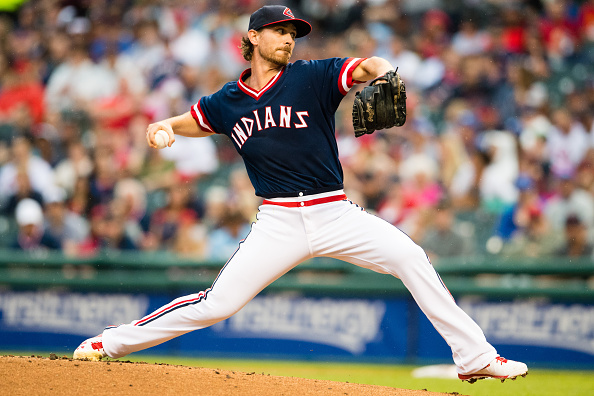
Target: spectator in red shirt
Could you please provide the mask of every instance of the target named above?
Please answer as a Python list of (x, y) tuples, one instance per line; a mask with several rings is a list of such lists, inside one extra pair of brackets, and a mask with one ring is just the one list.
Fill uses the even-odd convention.
[(540, 19), (539, 29), (549, 57), (558, 58), (564, 58), (572, 55), (575, 51), (578, 44), (578, 40), (579, 36), (577, 23), (568, 16), (566, 2), (559, 0), (545, 2), (545, 16)]
[[(7, 60), (0, 52), (0, 75), (2, 73), (0, 93), (0, 120), (11, 122), (15, 116), (15, 112), (19, 110), (23, 107), (28, 113), (35, 124), (42, 123), (45, 109), (43, 100), (44, 94), (44, 89), (32, 66), (24, 66), (22, 71), (18, 71), (9, 65)], [(6, 65), (2, 74), (3, 63)]]
[(510, 5), (501, 11), (503, 24), (501, 34), (493, 36), (496, 38), (498, 35), (500, 49), (506, 53), (513, 54), (519, 54), (523, 52), (525, 48), (525, 40), (526, 30), (525, 23), (521, 8), (516, 5)]
[(589, 42), (594, 42), (594, 0), (586, 0), (580, 7), (578, 17), (578, 21), (579, 31), (581, 35), (582, 40)]

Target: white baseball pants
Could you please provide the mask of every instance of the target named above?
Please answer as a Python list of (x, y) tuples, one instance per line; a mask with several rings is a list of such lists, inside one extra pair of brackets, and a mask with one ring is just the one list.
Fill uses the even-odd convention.
[[(277, 198), (263, 204), (249, 234), (223, 268), (210, 289), (176, 299), (145, 317), (129, 324), (106, 328), (103, 334), (103, 346), (108, 356), (116, 358), (154, 346), (186, 333), (210, 326), (235, 314), (263, 289), (304, 260), (319, 256), (336, 258), (381, 273), (390, 274), (402, 280), (421, 309), (451, 348), (459, 373), (466, 374), (482, 369), (497, 356), (495, 349), (486, 340), (481, 328), (456, 304), (427, 258), (425, 252), (400, 230), (347, 200), (342, 190), (296, 198)], [(295, 206), (286, 207), (278, 204)]]

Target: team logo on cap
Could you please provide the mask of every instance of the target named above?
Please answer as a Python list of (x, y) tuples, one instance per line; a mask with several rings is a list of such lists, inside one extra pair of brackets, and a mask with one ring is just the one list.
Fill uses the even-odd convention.
[(284, 15), (292, 19), (294, 19), (295, 18), (291, 10), (290, 10), (287, 6), (283, 12)]

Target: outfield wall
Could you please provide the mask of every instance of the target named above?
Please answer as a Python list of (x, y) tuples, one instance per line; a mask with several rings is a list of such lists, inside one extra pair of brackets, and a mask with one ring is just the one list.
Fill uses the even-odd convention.
[[(353, 360), (421, 364), (451, 361), (451, 350), (420, 311), (400, 281), (389, 276), (378, 274), (336, 260), (316, 259), (302, 264), (271, 285), (236, 315), (212, 327), (191, 333), (154, 348), (149, 352), (175, 355), (253, 357), (325, 360)], [(176, 297), (208, 288), (224, 263), (195, 261), (176, 258), (166, 253), (128, 254), (118, 252), (85, 259), (75, 259), (57, 255), (32, 255), (21, 252), (1, 251), (0, 256), (0, 350), (72, 351), (83, 339), (100, 333), (106, 325), (124, 323), (144, 316)], [(594, 273), (594, 263), (590, 260), (509, 261), (486, 257), (441, 261), (435, 265), (458, 304), (477, 321), (490, 341), (502, 355), (549, 367), (594, 367), (594, 286), (590, 279)]]

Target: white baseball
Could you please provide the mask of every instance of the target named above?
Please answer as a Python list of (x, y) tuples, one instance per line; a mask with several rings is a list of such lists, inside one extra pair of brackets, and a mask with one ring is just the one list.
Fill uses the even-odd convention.
[(158, 130), (155, 134), (155, 140), (158, 149), (162, 149), (168, 146), (169, 140), (169, 136), (167, 132), (163, 130)]

